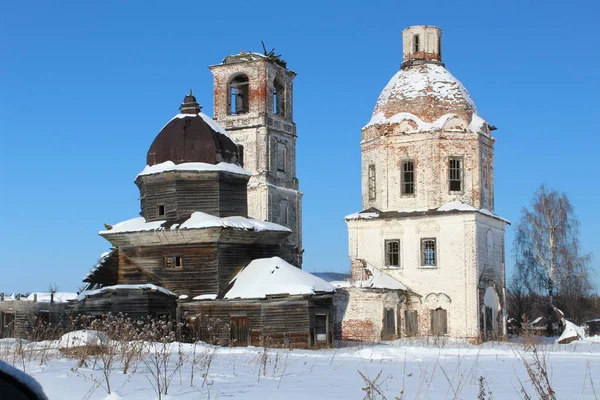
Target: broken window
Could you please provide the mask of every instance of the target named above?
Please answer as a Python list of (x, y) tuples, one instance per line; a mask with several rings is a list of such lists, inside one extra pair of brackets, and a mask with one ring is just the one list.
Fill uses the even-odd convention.
[(394, 309), (388, 308), (390, 309), (384, 309), (384, 315), (382, 335), (382, 340), (390, 340), (394, 338), (396, 332), (395, 321)]
[(157, 215), (158, 217), (165, 216), (165, 205), (159, 204), (161, 205), (157, 205)]
[(418, 34), (415, 34), (413, 38), (414, 53), (415, 52), (419, 52), (420, 50), (420, 43), (419, 39), (420, 39)]
[(286, 154), (287, 150), (285, 144), (281, 143), (277, 143), (277, 170), (280, 171), (285, 172), (286, 168)]
[(375, 200), (376, 198), (376, 176), (375, 165), (371, 163), (368, 167), (368, 192), (369, 200)]
[(421, 266), (437, 266), (436, 253), (436, 238), (425, 238), (421, 240)]
[(386, 262), (386, 266), (391, 267), (400, 267), (400, 240), (386, 240), (385, 242)]
[(415, 184), (414, 161), (407, 161), (402, 163), (402, 195), (414, 195)]
[(274, 81), (273, 98), (273, 110), (274, 114), (277, 114), (285, 118), (286, 111), (285, 92), (285, 88), (283, 84), (277, 79)]
[(418, 315), (416, 310), (407, 310), (404, 312), (405, 326), (405, 336), (414, 336), (418, 334)]
[(449, 159), (449, 190), (452, 192), (461, 192), (463, 189), (463, 179), (462, 181), (463, 172), (462, 159), (454, 157)]
[(169, 257), (165, 257), (165, 267), (168, 268), (182, 268), (183, 266), (183, 257), (181, 256), (167, 256)]
[(249, 110), (249, 81), (247, 76), (242, 74), (234, 77), (230, 82), (228, 86), (228, 98), (227, 113), (230, 115), (235, 115), (247, 113)]
[(316, 342), (326, 342), (327, 340), (327, 315), (323, 314), (319, 314), (315, 315), (315, 330)]
[(431, 310), (431, 327), (432, 335), (437, 336), (442, 336), (447, 334), (447, 311), (441, 308), (435, 310)]

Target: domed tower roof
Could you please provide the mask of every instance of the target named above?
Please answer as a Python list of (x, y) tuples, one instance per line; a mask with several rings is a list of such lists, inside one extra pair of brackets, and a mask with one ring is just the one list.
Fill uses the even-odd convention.
[(399, 72), (397, 72), (382, 91), (375, 107), (371, 124), (379, 122), (389, 122), (390, 118), (401, 113), (408, 113), (418, 117), (422, 122), (433, 123), (446, 114), (459, 114), (469, 122), (476, 108), (469, 94), (462, 84), (449, 72), (445, 68), (441, 60), (441, 31), (438, 27), (426, 26), (414, 26), (403, 30), (404, 61)]
[(212, 119), (201, 112), (201, 106), (197, 103), (195, 98), (190, 91), (180, 108), (181, 112), (168, 122), (154, 140), (147, 153), (147, 165), (151, 166), (168, 161), (178, 164), (192, 162), (200, 162), (214, 164), (221, 162), (238, 164), (238, 148), (226, 131)]

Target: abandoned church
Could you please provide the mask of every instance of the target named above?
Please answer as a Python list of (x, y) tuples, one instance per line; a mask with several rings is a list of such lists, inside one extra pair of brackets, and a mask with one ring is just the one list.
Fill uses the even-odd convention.
[(0, 336), (25, 336), (35, 320), (63, 325), (72, 313), (97, 316), (109, 313), (124, 313), (138, 320), (150, 316), (181, 320), (207, 316), (224, 321), (227, 327), (217, 338), (222, 345), (310, 347), (334, 346), (334, 339), (375, 341), (422, 335), (488, 339), (506, 335), (504, 230), (508, 222), (494, 213), (493, 127), (478, 115), (474, 103), (463, 85), (447, 71), (442, 61), (442, 30), (431, 26), (412, 26), (403, 31), (403, 63), (382, 91), (361, 137), (362, 211), (345, 217), (349, 238), (350, 276), (325, 280), (302, 270), (302, 195), (296, 175), (296, 128), (293, 118), (293, 82), (295, 74), (279, 56), (241, 51), (210, 67), (214, 80), (214, 117), (205, 115), (192, 92), (183, 99), (178, 112), (154, 138), (146, 154), (146, 165), (134, 179), (140, 193), (140, 217), (106, 226), (99, 234), (112, 245), (85, 277), (86, 288), (79, 294), (33, 294), (26, 297), (0, 295)]

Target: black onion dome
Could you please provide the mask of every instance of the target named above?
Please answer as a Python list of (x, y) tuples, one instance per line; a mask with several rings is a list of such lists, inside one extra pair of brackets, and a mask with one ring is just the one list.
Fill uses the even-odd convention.
[(178, 164), (192, 162), (200, 162), (214, 164), (225, 162), (238, 164), (238, 149), (233, 140), (229, 138), (224, 129), (206, 115), (200, 113), (201, 108), (190, 91), (189, 95), (185, 97), (184, 102), (180, 108), (182, 112), (172, 119), (155, 138), (147, 153), (147, 165), (151, 166), (168, 161)]

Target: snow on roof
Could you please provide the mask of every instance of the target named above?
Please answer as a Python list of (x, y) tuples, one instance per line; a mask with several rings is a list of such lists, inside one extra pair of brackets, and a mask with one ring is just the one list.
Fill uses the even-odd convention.
[[(264, 231), (281, 231), (292, 232), (289, 228), (270, 222), (263, 221), (251, 218), (247, 218), (239, 216), (234, 216), (221, 218), (203, 212), (197, 211), (192, 214), (189, 219), (180, 224), (175, 224), (170, 227), (170, 230), (203, 229), (215, 227), (220, 227), (243, 230)], [(99, 234), (107, 234), (131, 232), (152, 231), (157, 231), (166, 229), (162, 225), (167, 221), (163, 220), (148, 222), (142, 217), (138, 217), (124, 221), (114, 225), (112, 229), (100, 231)]]
[(23, 385), (36, 395), (41, 400), (48, 400), (40, 384), (32, 377), (26, 373), (18, 369), (13, 367), (4, 361), (0, 360), (0, 373), (10, 376)]
[(437, 211), (473, 211), (493, 217), (504, 221), (509, 223), (509, 221), (499, 216), (487, 209), (479, 209), (468, 204), (457, 201), (446, 203), (437, 209)]
[(235, 142), (228, 132), (219, 124), (214, 120), (205, 114), (201, 112), (197, 114), (179, 114), (175, 115), (172, 119), (167, 122), (163, 128), (167, 125), (172, 121), (177, 119), (200, 117), (216, 132), (228, 137), (231, 141), (235, 143)]
[(87, 297), (92, 296), (97, 294), (110, 292), (118, 290), (144, 290), (157, 291), (173, 297), (178, 297), (176, 294), (162, 287), (152, 284), (122, 284), (120, 285), (116, 285), (103, 287), (99, 289), (91, 290), (87, 290), (82, 292), (77, 296), (77, 300), (79, 301), (83, 300)]
[(355, 282), (354, 286), (358, 287), (369, 288), (376, 288), (398, 290), (408, 290), (405, 286), (395, 279), (378, 269), (367, 263), (365, 268), (369, 273), (369, 277), (367, 280), (359, 281)]
[(475, 112), (475, 105), (470, 95), (461, 82), (452, 75), (447, 69), (440, 65), (432, 64), (425, 64), (417, 67), (402, 69), (396, 73), (388, 83), (381, 93), (377, 102), (375, 110), (380, 109), (383, 105), (389, 101), (418, 98), (424, 95), (430, 96), (439, 101), (448, 102), (460, 102), (464, 100)]
[(330, 293), (336, 291), (335, 287), (324, 280), (313, 275), (299, 268), (295, 267), (278, 257), (273, 257), (254, 260), (238, 273), (230, 283), (231, 287), (226, 293), (224, 299), (232, 299), (239, 298), (243, 299), (260, 298), (265, 298), (270, 295), (278, 295), (282, 294), (299, 295), (322, 293)]
[(160, 173), (168, 171), (190, 171), (194, 172), (217, 171), (236, 173), (238, 174), (250, 176), (252, 174), (241, 167), (235, 164), (223, 162), (217, 164), (213, 164), (200, 162), (191, 162), (176, 164), (170, 160), (165, 162), (149, 166), (147, 164), (143, 171), (139, 173), (136, 177)]
[(360, 212), (356, 213), (350, 214), (344, 217), (345, 220), (371, 219), (379, 217), (379, 213), (375, 212)]
[(399, 290), (407, 290), (407, 288), (400, 282), (373, 266), (367, 263), (365, 267), (367, 271), (368, 279), (361, 281), (351, 281), (351, 277), (345, 280), (338, 280), (329, 282), (335, 287), (340, 288), (356, 287), (365, 288)]
[[(400, 123), (407, 120), (414, 122), (417, 127), (413, 130), (407, 131), (406, 134), (422, 132), (429, 132), (441, 130), (446, 122), (451, 118), (457, 116), (456, 114), (452, 113), (445, 114), (432, 123), (425, 122), (415, 115), (407, 112), (401, 112), (387, 118), (382, 110), (373, 115), (368, 124), (363, 127), (363, 129), (376, 125)], [(486, 133), (483, 130), (484, 126), (487, 122), (477, 114), (473, 112), (471, 121), (466, 131), (477, 133)]]
[[(431, 211), (446, 212), (458, 211), (469, 212), (477, 212), (503, 221), (507, 223), (511, 222), (501, 217), (487, 209), (480, 209), (460, 201), (453, 201), (444, 204), (438, 208), (429, 210), (424, 208), (406, 209), (397, 211), (393, 211), (399, 214), (405, 214)], [(370, 209), (356, 213), (350, 214), (343, 218), (347, 221), (352, 220), (361, 220), (379, 218), (385, 212), (375, 212)]]
[(204, 294), (202, 295), (194, 296), (192, 300), (213, 300), (217, 298), (217, 294)]
[[(53, 302), (58, 303), (64, 303), (70, 300), (73, 300), (77, 298), (77, 293), (63, 292), (54, 292)], [(50, 302), (52, 294), (44, 292), (36, 292), (29, 294), (26, 298), (22, 298), (21, 300), (28, 301), (34, 301), (34, 299), (37, 295), (37, 302)]]
[(565, 325), (564, 330), (561, 335), (555, 342), (561, 344), (566, 342), (567, 343), (573, 340), (581, 339), (585, 339), (585, 332), (583, 328), (563, 318), (562, 321)]
[(84, 278), (83, 281), (84, 281), (92, 276), (96, 271), (102, 267), (102, 266), (107, 260), (114, 251), (115, 250), (109, 250), (111, 251), (103, 252), (96, 263)]

